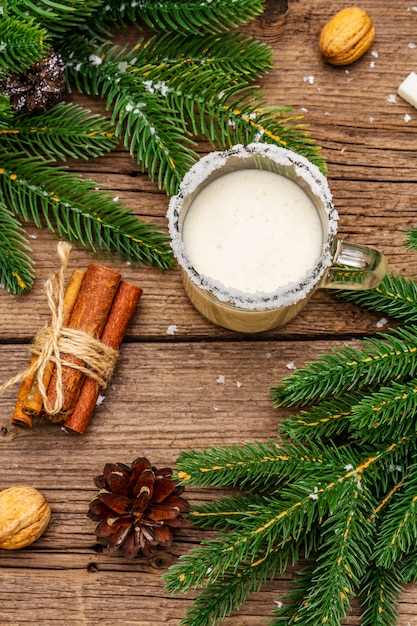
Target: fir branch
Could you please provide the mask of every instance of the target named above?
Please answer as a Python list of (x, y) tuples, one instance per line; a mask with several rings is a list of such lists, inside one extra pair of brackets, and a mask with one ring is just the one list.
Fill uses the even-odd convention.
[(28, 20), (27, 18), (23, 21), (3, 13), (0, 20), (0, 78), (11, 73), (21, 73), (29, 67), (40, 60), (46, 53), (50, 45), (50, 37), (48, 31), (40, 26), (35, 20)]
[(264, 0), (235, 0), (232, 4), (226, 0), (212, 0), (207, 3), (196, 0), (160, 0), (156, 2), (152, 0), (143, 0), (139, 3), (123, 3), (119, 0), (110, 0), (106, 5), (105, 11), (101, 15), (103, 20), (112, 23), (124, 20), (130, 20), (135, 23), (140, 18), (150, 29), (174, 32), (179, 32), (200, 35), (202, 31), (208, 34), (217, 34), (241, 26), (261, 14), (264, 9)]
[[(255, 140), (268, 142), (294, 149), (308, 157), (320, 167), (325, 170), (324, 160), (311, 140), (299, 117), (290, 116), (285, 108), (270, 108), (263, 106), (262, 96), (256, 86), (248, 86), (252, 78), (270, 66), (270, 51), (263, 45), (241, 36), (225, 34), (219, 44), (218, 37), (204, 38), (204, 47), (200, 38), (188, 39), (183, 56), (184, 37), (175, 37), (170, 55), (161, 62), (160, 40), (155, 37), (145, 44), (139, 43), (130, 51), (106, 45), (94, 48), (82, 38), (77, 45), (77, 55), (67, 59), (69, 77), (78, 90), (107, 98), (107, 109), (113, 109), (112, 118), (117, 134), (129, 148), (131, 154), (148, 172), (153, 180), (158, 165), (158, 185), (174, 194), (184, 174), (197, 158), (193, 138), (205, 138), (218, 147), (225, 148), (237, 143), (248, 143)], [(243, 70), (236, 62), (238, 55), (246, 57)], [(162, 51), (167, 45), (167, 40), (162, 40)], [(230, 73), (231, 64), (236, 68)]]
[(64, 161), (68, 158), (80, 158), (87, 159), (96, 157), (112, 150), (117, 142), (114, 132), (114, 128), (108, 120), (84, 108), (73, 104), (59, 103), (43, 114), (32, 116), (25, 115), (17, 117), (2, 133), (2, 144), (12, 150), (29, 153), (35, 156), (41, 156), (47, 159), (56, 158)]
[(102, 191), (96, 191), (97, 183), (72, 175), (61, 167), (51, 167), (51, 163), (39, 158), (31, 158), (18, 154), (0, 153), (0, 187), (8, 204), (16, 214), (21, 216), (23, 222), (32, 220), (39, 229), (45, 225), (52, 232), (96, 254), (107, 255), (117, 254), (120, 258), (133, 263), (153, 263), (161, 269), (169, 268), (173, 262), (167, 239), (155, 226), (141, 222), (124, 208), (107, 193)]
[(197, 597), (191, 608), (187, 611), (186, 618), (179, 623), (183, 626), (212, 626), (220, 622), (234, 611), (239, 609), (251, 594), (259, 590), (265, 582), (273, 579), (277, 571), (285, 571), (289, 562), (296, 563), (300, 554), (304, 553), (306, 557), (311, 553), (312, 545), (305, 546), (305, 534), (296, 542), (291, 536), (276, 546), (271, 547), (267, 553), (261, 552), (255, 556), (255, 561), (248, 563), (239, 563), (237, 567), (233, 567), (222, 579), (206, 587)]
[(402, 470), (407, 473), (401, 483), (401, 489), (396, 490), (389, 504), (388, 510), (380, 526), (375, 547), (374, 559), (378, 567), (391, 568), (401, 560), (402, 556), (415, 546), (417, 537), (417, 498), (416, 494), (417, 480), (417, 465), (414, 464)]
[(374, 443), (400, 439), (401, 437), (411, 435), (417, 431), (416, 411), (417, 407), (417, 380), (413, 379), (408, 382), (399, 383), (392, 381), (390, 385), (380, 387), (378, 391), (365, 396), (356, 404), (352, 408), (352, 413), (349, 420), (350, 424), (351, 436), (360, 436), (362, 442)]
[(381, 312), (385, 315), (402, 321), (407, 324), (414, 324), (417, 320), (417, 286), (415, 281), (395, 274), (385, 276), (377, 287), (372, 289), (361, 291), (336, 291), (337, 296), (356, 303), (371, 310)]
[(0, 287), (5, 288), (15, 294), (20, 294), (27, 290), (31, 287), (33, 280), (33, 269), (29, 254), (30, 248), (24, 235), (24, 231), (21, 225), (4, 203), (0, 190), (0, 210), (1, 214), (0, 227)]
[(306, 367), (298, 369), (290, 376), (282, 380), (282, 386), (275, 386), (271, 388), (273, 401), (275, 408), (284, 405), (307, 404), (325, 399), (329, 396), (339, 396), (353, 389), (361, 390), (376, 384), (381, 384), (390, 380), (397, 380), (414, 376), (417, 366), (417, 361), (414, 357), (417, 347), (417, 336), (415, 327), (411, 326), (407, 328), (392, 330), (391, 334), (379, 333), (379, 338), (371, 338), (357, 342), (361, 349), (354, 348), (346, 345), (341, 349), (334, 349), (331, 354), (322, 355), (317, 362), (306, 363)]
[(29, 16), (36, 20), (37, 22), (47, 29), (49, 33), (55, 36), (61, 36), (67, 31), (75, 27), (83, 25), (85, 21), (93, 16), (100, 7), (104, 4), (104, 0), (90, 0), (87, 2), (80, 0), (7, 0), (7, 11), (22, 20), (27, 20)]
[[(185, 485), (190, 484), (202, 486), (213, 486), (217, 487), (236, 486), (268, 490), (272, 487), (276, 488), (289, 476), (308, 472), (308, 468), (319, 462), (321, 466), (321, 471), (324, 472), (324, 463), (321, 457), (323, 449), (319, 448), (305, 447), (300, 444), (296, 447), (289, 443), (285, 445), (271, 442), (265, 443), (258, 442), (209, 449), (203, 451), (185, 450), (181, 452), (177, 464), (180, 469), (177, 474), (177, 478)], [(331, 459), (330, 464), (333, 465), (335, 459)]]
[(398, 616), (398, 601), (402, 590), (402, 586), (396, 570), (388, 570), (378, 567), (371, 563), (364, 575), (360, 590), (360, 594), (363, 599), (362, 605), (361, 622), (362, 626), (392, 626), (397, 623)]
[(369, 563), (372, 532), (367, 520), (371, 502), (360, 499), (360, 486), (352, 480), (344, 490), (337, 506), (332, 510), (331, 515), (323, 524), (321, 544), (316, 566), (311, 577), (311, 586), (307, 594), (307, 598), (301, 605), (297, 613), (292, 616), (292, 620), (301, 626), (309, 624), (340, 624), (341, 619), (346, 617), (346, 611), (350, 609), (350, 603), (349, 598), (354, 596), (355, 588), (366, 571)]
[(296, 414), (284, 419), (281, 423), (280, 432), (293, 440), (319, 440), (334, 439), (344, 435), (348, 436), (350, 429), (350, 418), (353, 412), (353, 406), (357, 404), (364, 395), (359, 393), (347, 393), (341, 396), (336, 396), (317, 405), (313, 405), (309, 410), (301, 410)]

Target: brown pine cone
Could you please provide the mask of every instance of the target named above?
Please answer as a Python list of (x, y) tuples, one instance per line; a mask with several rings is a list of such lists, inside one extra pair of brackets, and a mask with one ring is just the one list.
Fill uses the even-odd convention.
[(120, 549), (125, 557), (131, 559), (138, 555), (149, 556), (159, 547), (171, 547), (173, 538), (171, 529), (187, 525), (187, 519), (182, 515), (190, 510), (189, 503), (179, 495), (185, 490), (178, 486), (172, 478), (173, 471), (169, 468), (157, 470), (145, 457), (139, 457), (130, 466), (120, 463), (106, 463), (102, 474), (94, 479), (96, 485), (100, 490), (99, 494), (90, 504), (87, 516), (98, 523), (94, 532), (100, 542), (107, 544), (109, 552), (115, 552)]
[(58, 102), (65, 90), (66, 84), (64, 73), (64, 62), (60, 55), (51, 49), (47, 55), (24, 72), (19, 74), (12, 74), (0, 79), (0, 93), (9, 99), (11, 106), (19, 113), (41, 113), (46, 111), (54, 104)]

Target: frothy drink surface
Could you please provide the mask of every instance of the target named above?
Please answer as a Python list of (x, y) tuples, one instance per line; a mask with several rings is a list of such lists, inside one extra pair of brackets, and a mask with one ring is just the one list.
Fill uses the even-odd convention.
[(300, 281), (315, 265), (321, 253), (323, 237), (320, 218), (312, 201), (296, 183), (278, 174), (264, 170), (246, 169), (228, 173), (213, 181), (197, 195), (189, 209), (183, 225), (183, 239), (186, 251), (195, 269), (200, 273), (222, 283), (226, 288), (235, 289), (250, 294), (261, 292), (271, 293), (288, 284)]

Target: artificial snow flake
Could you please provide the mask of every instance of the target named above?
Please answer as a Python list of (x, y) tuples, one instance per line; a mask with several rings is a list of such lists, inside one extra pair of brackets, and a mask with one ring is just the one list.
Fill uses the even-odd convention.
[(412, 119), (410, 115), (409, 114), (405, 114), (404, 116), (404, 120), (407, 124)]
[(397, 97), (396, 99), (396, 94), (389, 94), (388, 99), (387, 97), (388, 102), (392, 103), (396, 103)]
[(388, 319), (386, 318), (381, 318), (381, 319), (377, 321), (376, 326), (377, 328), (381, 328), (387, 325), (388, 323)]
[(225, 384), (225, 376), (223, 375), (219, 375), (217, 379), (216, 380), (217, 383), (220, 384)]
[(314, 84), (315, 77), (312, 75), (308, 75), (310, 76), (305, 76), (303, 79), (304, 82), (306, 82), (311, 85)]
[(170, 324), (167, 329), (166, 334), (170, 335), (174, 335), (177, 329), (177, 325), (175, 324)]
[(97, 66), (101, 65), (103, 61), (102, 58), (97, 55), (92, 54), (89, 56), (89, 60), (93, 65)]

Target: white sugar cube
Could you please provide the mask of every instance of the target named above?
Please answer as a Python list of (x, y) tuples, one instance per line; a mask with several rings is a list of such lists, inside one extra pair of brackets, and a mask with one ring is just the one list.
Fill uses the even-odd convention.
[(417, 73), (411, 72), (406, 78), (400, 85), (398, 89), (398, 94), (411, 105), (417, 108)]

